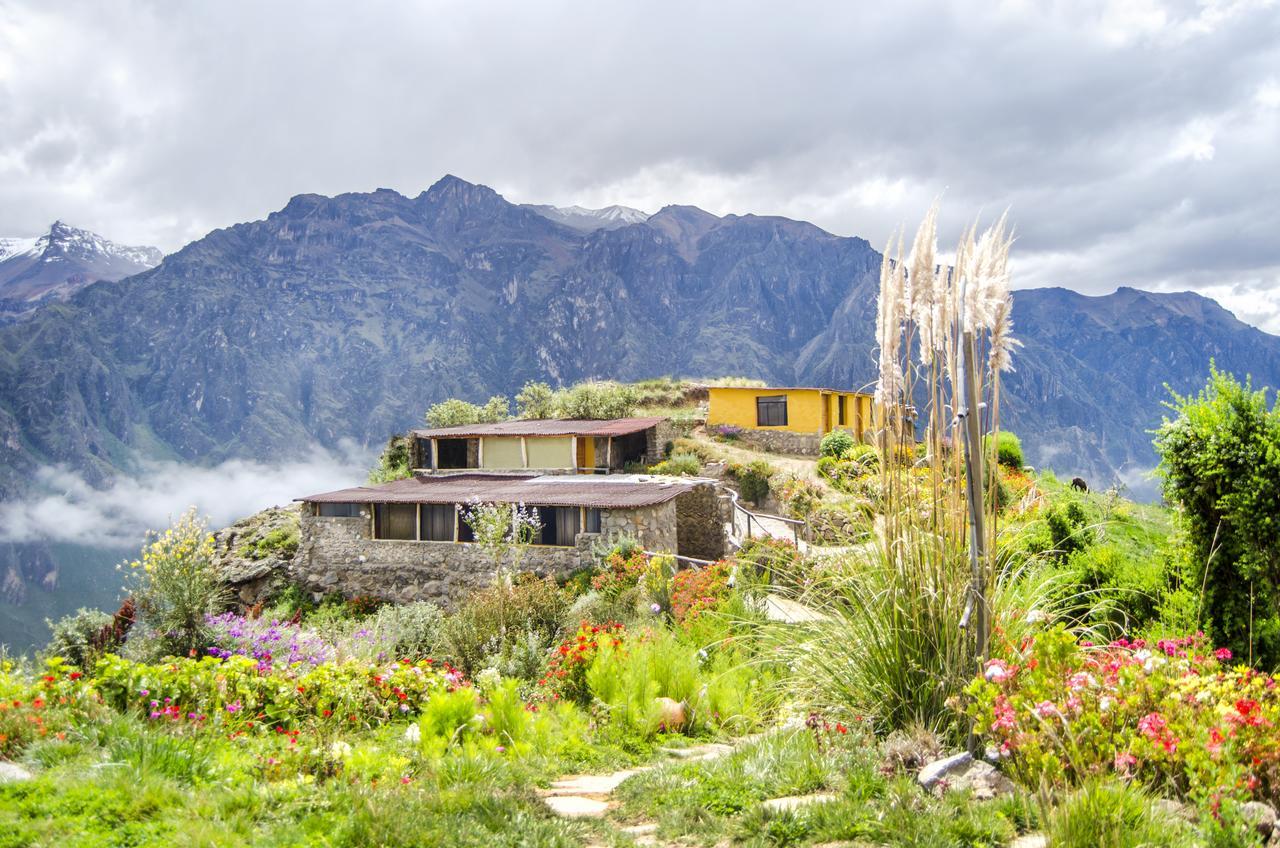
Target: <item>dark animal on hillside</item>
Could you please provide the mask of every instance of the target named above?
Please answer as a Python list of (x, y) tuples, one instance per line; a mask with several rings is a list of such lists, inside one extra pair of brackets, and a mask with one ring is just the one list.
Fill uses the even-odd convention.
[(1073, 489), (1085, 492), (1089, 491), (1086, 481), (1080, 477), (1074, 477), (1070, 484)]

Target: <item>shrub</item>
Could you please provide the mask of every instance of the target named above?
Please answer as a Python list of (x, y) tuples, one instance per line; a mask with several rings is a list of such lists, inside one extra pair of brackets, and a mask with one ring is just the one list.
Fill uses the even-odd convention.
[(510, 418), (510, 405), (507, 397), (498, 395), (492, 397), (482, 406), (454, 398), (435, 404), (428, 409), (425, 416), (429, 427), (442, 427), (502, 421)]
[(721, 441), (732, 442), (741, 439), (743, 433), (743, 429), (734, 425), (722, 424), (715, 426), (712, 430), (713, 437)]
[(240, 556), (254, 560), (261, 560), (273, 555), (289, 558), (295, 554), (300, 543), (300, 530), (298, 526), (293, 526), (275, 528), (264, 535), (241, 546), (238, 552)]
[(1020, 441), (1014, 433), (1007, 431), (1001, 431), (995, 434), (994, 441), (992, 435), (984, 436), (984, 444), (989, 460), (1012, 470), (1020, 470), (1025, 465)]
[(738, 482), (741, 496), (748, 501), (757, 504), (769, 495), (770, 487), (770, 479), (775, 473), (774, 467), (764, 460), (755, 460), (749, 463), (732, 463), (726, 468), (726, 472)]
[(389, 604), (381, 607), (365, 627), (375, 634), (378, 642), (387, 646), (395, 658), (408, 658), (414, 660), (428, 657), (437, 652), (440, 644), (444, 616), (439, 607), (430, 602), (421, 601), (403, 605)]
[(824, 457), (840, 457), (855, 445), (855, 439), (847, 430), (835, 430), (823, 436), (820, 442), (820, 455)]
[(406, 434), (396, 434), (389, 439), (380, 456), (377, 465), (369, 471), (368, 482), (372, 484), (384, 483), (412, 476), (412, 439)]
[(1280, 797), (1280, 740), (1273, 731), (1280, 718), (1280, 690), (1273, 679), (1243, 666), (1229, 667), (1230, 649), (1212, 650), (1202, 635), (1154, 643), (1120, 640), (1102, 649), (1080, 644), (1059, 627), (1036, 636), (1024, 649), (1012, 642), (986, 664), (984, 674), (968, 686), (966, 711), (988, 743), (997, 747), (1015, 775), (1029, 786), (1076, 784), (1093, 776), (1112, 772), (1153, 785), (1164, 785), (1201, 800), (1256, 797), (1275, 803)]
[(83, 671), (88, 670), (96, 660), (98, 653), (94, 643), (100, 633), (111, 626), (113, 618), (110, 614), (97, 610), (81, 608), (74, 613), (63, 617), (56, 622), (46, 619), (46, 623), (51, 629), (52, 637), (45, 649), (45, 654), (52, 657), (61, 657), (69, 664)]
[(1169, 407), (1177, 417), (1165, 419), (1156, 436), (1165, 499), (1179, 508), (1178, 518), (1186, 540), (1185, 583), (1203, 588), (1203, 616), (1214, 633), (1238, 655), (1266, 669), (1280, 664), (1280, 534), (1280, 406), (1267, 407), (1266, 391), (1254, 391), (1248, 379), (1244, 384), (1212, 367), (1208, 384), (1196, 397), (1175, 395)]
[(568, 604), (552, 577), (540, 578), (526, 574), (521, 575), (508, 586), (501, 582), (475, 593), (452, 615), (444, 619), (441, 631), (441, 647), (462, 672), (469, 677), (503, 659), (509, 660), (514, 645), (522, 640), (527, 644), (531, 638), (538, 639), (543, 647), (550, 645), (558, 632)]
[(607, 419), (628, 417), (634, 415), (637, 406), (638, 392), (631, 386), (606, 381), (578, 383), (571, 388), (557, 393), (555, 403), (557, 417), (572, 419)]
[(619, 646), (625, 635), (625, 626), (616, 622), (597, 624), (582, 622), (575, 634), (564, 641), (552, 652), (546, 675), (539, 681), (539, 685), (557, 696), (585, 706), (590, 702), (590, 692), (587, 682), (587, 672), (594, 661), (602, 645)]
[(529, 419), (548, 419), (554, 417), (554, 392), (546, 382), (535, 382), (531, 381), (526, 383), (515, 398), (518, 413), (519, 417)]
[(791, 518), (803, 519), (810, 515), (822, 500), (822, 490), (814, 483), (806, 479), (793, 475), (785, 475), (773, 484), (773, 489), (786, 514)]
[(650, 473), (677, 476), (696, 476), (701, 473), (702, 465), (698, 457), (689, 453), (672, 453), (669, 458), (649, 468)]
[(729, 580), (732, 568), (730, 563), (721, 561), (701, 568), (683, 570), (676, 573), (672, 580), (671, 603), (671, 614), (678, 624), (689, 623), (705, 611), (717, 609), (730, 595)]
[(141, 617), (147, 626), (150, 638), (160, 651), (182, 654), (202, 650), (207, 643), (207, 616), (223, 610), (229, 600), (229, 592), (213, 568), (214, 538), (192, 508), (162, 534), (155, 535), (142, 550), (140, 559), (129, 563), (128, 580)]

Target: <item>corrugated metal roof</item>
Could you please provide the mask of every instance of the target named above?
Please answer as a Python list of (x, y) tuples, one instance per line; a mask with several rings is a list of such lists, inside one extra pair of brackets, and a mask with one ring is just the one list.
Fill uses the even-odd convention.
[(602, 508), (634, 508), (660, 504), (692, 489), (696, 483), (676, 479), (635, 475), (583, 476), (525, 476), (506, 474), (456, 474), (444, 476), (422, 475), (379, 485), (361, 486), (303, 497), (296, 500), (317, 503), (465, 503), (472, 500), (484, 502), (517, 503), (538, 506), (580, 506)]
[(644, 431), (664, 421), (658, 416), (601, 420), (561, 419), (522, 419), (498, 422), (414, 430), (413, 435), (422, 438), (458, 438), (488, 436), (590, 436), (596, 437), (621, 436)]
[(708, 390), (738, 390), (743, 391), (768, 392), (814, 391), (853, 395), (873, 396), (871, 392), (849, 389), (843, 389), (827, 387), (766, 386), (713, 386), (708, 386)]

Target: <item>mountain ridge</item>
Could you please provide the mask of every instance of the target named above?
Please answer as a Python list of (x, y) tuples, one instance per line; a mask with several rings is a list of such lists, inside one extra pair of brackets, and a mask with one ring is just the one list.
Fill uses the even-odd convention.
[[(502, 198), (491, 189), (448, 175), (413, 198), (392, 191), (296, 196), (264, 219), (219, 229), (166, 257), (162, 265), (106, 286), (90, 285), (0, 334), (0, 494), (18, 496), (33, 468), (61, 462), (99, 484), (143, 454), (207, 463), (229, 458), (298, 457), (310, 446), (347, 439), (370, 446), (416, 422), (430, 403), (452, 394), (477, 399), (515, 391), (529, 378), (564, 383), (586, 378), (636, 379), (665, 374), (736, 374), (784, 383), (865, 387), (874, 379), (874, 306), (880, 256), (864, 239), (836, 236), (809, 223), (773, 216), (715, 215), (691, 206), (668, 206), (641, 222), (583, 232)], [(1259, 384), (1280, 384), (1280, 339), (1244, 325), (1215, 303), (1194, 293), (1166, 295), (1122, 288), (1112, 295), (1086, 296), (1064, 288), (1015, 291), (1014, 332), (1026, 343), (1005, 383), (1004, 420), (1028, 445), (1029, 461), (1104, 482), (1155, 464), (1147, 430), (1158, 423), (1165, 382), (1184, 392), (1202, 385), (1211, 356), (1225, 369), (1253, 373)]]

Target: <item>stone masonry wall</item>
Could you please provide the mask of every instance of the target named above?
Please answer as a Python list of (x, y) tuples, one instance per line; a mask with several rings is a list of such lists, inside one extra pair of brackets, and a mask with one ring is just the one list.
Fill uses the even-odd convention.
[(815, 456), (819, 454), (821, 437), (812, 433), (802, 433), (780, 430), (743, 429), (741, 433), (741, 440), (769, 452), (788, 454), (809, 455)]
[(636, 538), (646, 550), (665, 552), (676, 552), (678, 543), (676, 501), (672, 500), (655, 506), (621, 510), (601, 510), (601, 535), (606, 539), (628, 536)]
[(691, 491), (679, 496), (676, 500), (677, 528), (677, 553), (683, 556), (714, 561), (723, 558), (726, 553), (726, 538), (725, 527), (728, 517), (729, 501), (720, 497), (717, 487), (709, 482), (697, 486)]
[[(398, 602), (429, 600), (446, 605), (459, 596), (492, 583), (496, 575), (493, 562), (481, 546), (468, 543), (372, 540), (369, 518), (340, 518), (311, 516), (305, 509), (300, 521), (301, 543), (292, 563), (292, 579), (315, 593), (339, 592), (348, 596), (367, 595)], [(525, 548), (518, 569), (544, 575), (561, 575), (592, 564), (592, 545), (601, 537), (609, 539), (624, 535), (638, 539), (647, 550), (674, 552), (678, 551), (677, 499), (656, 506), (633, 509), (601, 510), (601, 534), (580, 533), (573, 548), (534, 545)]]

